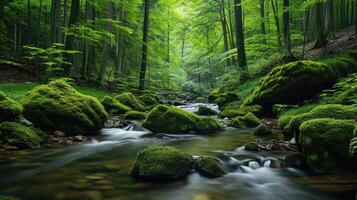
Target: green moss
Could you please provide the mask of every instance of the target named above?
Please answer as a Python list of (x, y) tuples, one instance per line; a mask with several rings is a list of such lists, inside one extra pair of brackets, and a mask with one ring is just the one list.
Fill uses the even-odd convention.
[(216, 118), (210, 117), (200, 117), (200, 119), (196, 124), (195, 128), (195, 132), (200, 133), (212, 133), (217, 132), (223, 130), (223, 128), (222, 126)]
[(260, 124), (259, 126), (254, 129), (253, 134), (257, 136), (268, 136), (272, 134), (273, 133), (271, 129), (265, 125), (264, 124)]
[(21, 104), (12, 99), (8, 97), (2, 92), (0, 90), (0, 122), (7, 121), (12, 121), (19, 115), (23, 112), (23, 108)]
[(334, 104), (330, 104), (332, 105), (321, 105), (316, 107), (310, 111), (309, 112), (298, 115), (292, 118), (287, 126), (285, 126), (285, 131), (295, 135), (296, 142), (297, 140), (298, 142), (299, 134), (299, 128), (302, 123), (309, 120), (319, 118), (323, 118), (344, 119), (350, 119), (357, 120), (357, 107), (350, 107), (342, 105)]
[(197, 115), (204, 116), (211, 116), (219, 114), (215, 111), (205, 106), (200, 106), (197, 112), (196, 113)]
[(203, 97), (197, 97), (195, 100), (196, 103), (207, 103), (208, 102), (207, 98)]
[(226, 107), (223, 111), (219, 113), (219, 116), (222, 118), (234, 118), (238, 116), (243, 116), (249, 113), (252, 113), (256, 115), (260, 115), (262, 110), (262, 106), (258, 105), (253, 105), (255, 106), (244, 106), (236, 108), (234, 108), (231, 106)]
[(124, 119), (129, 120), (142, 120), (146, 118), (147, 117), (147, 113), (136, 111), (129, 111), (124, 115)]
[(284, 129), (284, 130), (288, 129), (286, 127), (290, 122), (291, 119), (298, 115), (306, 113), (310, 111), (318, 106), (318, 104), (310, 104), (308, 105), (296, 108), (293, 108), (286, 111), (280, 114), (278, 120), (278, 125), (279, 127)]
[(212, 132), (216, 130), (221, 129), (221, 125), (218, 126), (219, 122), (215, 119), (211, 118), (205, 118), (178, 108), (163, 105), (159, 105), (150, 111), (147, 117), (143, 123), (144, 127), (156, 133), (183, 133), (198, 132), (205, 131), (211, 131), (206, 128), (212, 128)]
[(230, 92), (226, 92), (224, 93), (218, 94), (216, 100), (215, 98), (214, 103), (218, 103), (216, 104), (220, 107), (222, 107), (227, 104), (235, 101), (239, 100), (239, 97), (234, 93)]
[(80, 134), (84, 135), (90, 133), (100, 130), (103, 126), (108, 116), (104, 108), (97, 99), (79, 93), (72, 87), (63, 81), (57, 80), (45, 85), (38, 86), (31, 91), (23, 98), (22, 103), (24, 107), (24, 116), (28, 119), (36, 126), (44, 130), (53, 131), (60, 131), (64, 132), (68, 135), (76, 135)]
[(27, 127), (17, 123), (13, 122), (4, 122), (0, 124), (0, 141), (2, 141), (2, 143), (11, 144), (9, 145), (16, 146), (22, 148), (35, 148), (40, 147), (41, 144), (46, 140), (47, 136), (45, 133), (38, 129), (30, 127)]
[(101, 103), (104, 107), (107, 112), (111, 114), (123, 114), (127, 113), (127, 112), (132, 110), (133, 109), (129, 107), (125, 105), (124, 105), (118, 101), (111, 97), (107, 96), (105, 96), (101, 101)]
[(262, 124), (262, 121), (256, 117), (253, 113), (249, 113), (244, 116), (239, 116), (235, 118), (231, 121), (229, 125), (236, 128), (254, 128)]
[(212, 177), (219, 177), (224, 175), (225, 173), (223, 168), (219, 162), (216, 159), (208, 157), (203, 157), (198, 160), (196, 164), (196, 168), (199, 173), (205, 176)]
[(187, 174), (191, 168), (192, 163), (193, 161), (192, 156), (188, 154), (173, 147), (164, 147), (152, 146), (142, 150), (138, 153), (136, 161), (131, 171), (131, 175), (135, 177), (149, 178), (152, 179), (168, 179), (181, 177)]
[(356, 125), (356, 120), (339, 120), (327, 118), (321, 118), (319, 119), (314, 119), (306, 121), (300, 126), (300, 133), (299, 142), (301, 145), (309, 166), (311, 168), (316, 171), (334, 171), (340, 167), (347, 168), (345, 167), (350, 167), (351, 161), (349, 152), (350, 142), (353, 137), (353, 131)]
[(116, 100), (125, 105), (133, 109), (134, 110), (139, 111), (143, 111), (145, 110), (145, 106), (143, 104), (136, 96), (129, 92), (124, 92), (126, 93), (123, 93), (114, 97)]
[(159, 102), (158, 98), (154, 95), (149, 94), (146, 94), (139, 96), (139, 100), (145, 104), (147, 106), (155, 106), (160, 103)]
[(21, 200), (19, 198), (11, 196), (8, 196), (0, 195), (0, 200)]
[(331, 86), (340, 78), (347, 76), (349, 74), (357, 71), (356, 62), (356, 58), (350, 55), (337, 56), (338, 57), (323, 61), (303, 61), (293, 62), (276, 68), (263, 79), (250, 97), (245, 100), (244, 105), (250, 105), (259, 104), (266, 108), (270, 108), (276, 104), (295, 104), (307, 99), (314, 97), (319, 92)]

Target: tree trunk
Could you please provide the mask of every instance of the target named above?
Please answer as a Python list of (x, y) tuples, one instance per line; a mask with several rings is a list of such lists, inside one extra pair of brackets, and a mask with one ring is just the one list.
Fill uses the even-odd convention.
[(241, 68), (245, 68), (247, 66), (246, 57), (245, 47), (244, 40), (243, 22), (242, 13), (242, 9), (241, 0), (234, 0), (235, 4), (236, 31), (237, 50), (238, 54), (238, 59), (239, 65)]
[(41, 27), (41, 18), (42, 14), (43, 0), (40, 0), (40, 3), (38, 17), (38, 23), (37, 38), (37, 47), (40, 47), (40, 43)]
[(31, 39), (32, 37), (31, 38), (32, 33), (33, 29), (32, 31), (31, 20), (31, 1), (29, 0), (27, 2), (27, 44), (30, 44), (31, 43)]
[(284, 43), (286, 54), (286, 55), (288, 58), (289, 61), (293, 56), (291, 49), (290, 31), (289, 25), (290, 27), (289, 16), (289, 0), (283, 0), (283, 5), (284, 9), (283, 14), (283, 21)]
[[(221, 0), (220, 5), (220, 16), (221, 20), (222, 30), (224, 41), (224, 48), (225, 52), (228, 52), (229, 50), (228, 38), (227, 25), (225, 14), (225, 4), (224, 0)], [(229, 66), (231, 65), (230, 60), (231, 59), (227, 59), (226, 61), (226, 65)]]
[[(117, 42), (116, 43), (115, 60), (115, 66), (114, 77), (115, 79), (119, 79), (121, 75), (122, 65), (122, 47), (120, 39), (121, 39), (121, 35), (117, 31), (116, 38)], [(126, 20), (125, 19), (124, 13), (124, 9), (122, 5), (120, 9), (119, 8), (119, 13), (117, 16), (117, 20), (122, 21)]]
[(140, 70), (139, 87), (140, 90), (144, 90), (145, 88), (145, 81), (146, 71), (148, 59), (148, 40), (149, 22), (150, 0), (145, 0), (145, 2), (144, 9), (145, 9), (144, 13), (144, 17), (143, 36), (142, 57), (142, 61)]
[(262, 41), (263, 44), (267, 44), (266, 35), (265, 19), (265, 0), (260, 0), (260, 12), (261, 24), (260, 22), (261, 28), (261, 33), (263, 38)]
[[(108, 57), (110, 45), (107, 41), (103, 46), (102, 53), (102, 59), (101, 64), (100, 71), (98, 79), (101, 83), (101, 84), (105, 84), (104, 83), (106, 72), (106, 68)], [(108, 10), (108, 19), (113, 19), (114, 11), (114, 2), (111, 0), (109, 1)], [(110, 22), (107, 23), (106, 31), (108, 32), (112, 32), (112, 23)]]
[(56, 43), (60, 42), (60, 38), (61, 20), (60, 18), (61, 0), (52, 0), (51, 9), (51, 43)]
[(277, 40), (278, 48), (282, 47), (281, 46), (281, 42), (280, 25), (279, 15), (277, 2), (275, 5), (274, 0), (271, 0), (272, 7), (274, 15), (275, 22), (277, 31)]
[(325, 20), (326, 32), (328, 36), (329, 37), (333, 39), (334, 37), (335, 39), (334, 26), (334, 6), (333, 0), (328, 0), (326, 4), (326, 13)]
[(315, 21), (315, 37), (316, 39), (315, 48), (319, 48), (324, 47), (327, 45), (327, 40), (324, 26), (323, 17), (323, 3), (320, 2), (315, 5), (315, 17), (314, 15)]

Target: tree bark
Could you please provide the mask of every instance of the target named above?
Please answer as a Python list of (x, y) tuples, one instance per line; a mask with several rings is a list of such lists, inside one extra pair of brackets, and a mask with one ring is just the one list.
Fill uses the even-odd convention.
[(146, 71), (148, 59), (148, 40), (149, 22), (150, 0), (145, 0), (144, 7), (144, 17), (143, 36), (142, 57), (142, 61), (140, 71), (139, 84), (139, 88), (140, 90), (144, 90), (145, 88), (145, 83)]
[(51, 9), (51, 43), (56, 43), (60, 42), (60, 33), (61, 25), (60, 14), (61, 4), (61, 0), (52, 0)]
[(283, 0), (283, 5), (284, 9), (283, 14), (283, 21), (284, 43), (286, 54), (289, 58), (294, 56), (293, 55), (291, 49), (290, 31), (289, 25), (290, 27), (289, 16), (289, 0)]
[(316, 39), (315, 48), (319, 48), (324, 47), (327, 45), (327, 40), (324, 26), (323, 17), (323, 3), (320, 2), (315, 5), (315, 26), (315, 37)]
[(272, 7), (274, 15), (275, 22), (277, 30), (277, 43), (279, 48), (281, 47), (281, 43), (280, 24), (279, 15), (277, 1), (275, 5), (274, 0), (271, 0)]
[[(228, 36), (227, 27), (227, 23), (225, 15), (225, 4), (224, 0), (221, 0), (220, 3), (220, 16), (221, 20), (222, 30), (224, 41), (224, 48), (225, 52), (227, 52), (229, 51)], [(229, 66), (231, 65), (230, 60), (231, 59), (227, 59), (226, 61), (226, 65)]]
[(245, 47), (244, 40), (244, 35), (243, 24), (242, 9), (241, 0), (234, 0), (235, 5), (236, 31), (237, 48), (238, 56), (238, 61), (240, 68), (244, 68), (247, 66), (246, 57)]
[(261, 24), (260, 22), (261, 28), (261, 33), (263, 38), (262, 41), (263, 44), (267, 44), (266, 35), (265, 19), (265, 0), (260, 0), (260, 12)]
[(333, 0), (328, 0), (326, 4), (326, 16), (325, 22), (326, 32), (329, 37), (335, 38), (334, 29), (334, 5)]

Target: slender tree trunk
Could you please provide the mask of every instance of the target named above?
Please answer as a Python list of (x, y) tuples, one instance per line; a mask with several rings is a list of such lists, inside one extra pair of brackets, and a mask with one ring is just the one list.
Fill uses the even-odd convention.
[(315, 21), (315, 32), (316, 36), (315, 37), (316, 39), (315, 48), (319, 48), (324, 47), (327, 45), (327, 40), (324, 26), (323, 17), (323, 3), (320, 2), (315, 5), (315, 17), (314, 15)]
[(150, 4), (150, 0), (145, 0), (144, 10), (145, 8), (144, 17), (143, 36), (142, 56), (142, 61), (140, 70), (139, 87), (140, 90), (144, 90), (145, 88), (145, 81), (146, 71), (148, 59), (148, 41), (149, 23), (149, 18)]
[(244, 39), (243, 20), (242, 13), (242, 9), (241, 0), (234, 0), (235, 4), (236, 31), (237, 48), (238, 56), (238, 60), (240, 68), (245, 68), (247, 65), (245, 48)]
[(326, 4), (326, 11), (325, 22), (326, 32), (328, 36), (329, 37), (333, 39), (334, 37), (335, 39), (334, 26), (334, 5), (333, 0), (328, 0)]
[(286, 54), (288, 58), (289, 61), (293, 56), (291, 49), (290, 31), (289, 25), (290, 27), (289, 16), (289, 0), (283, 0), (283, 5), (284, 9), (283, 14), (283, 25), (284, 39), (284, 43)]
[[(115, 79), (119, 79), (121, 75), (122, 65), (122, 53), (121, 37), (120, 32), (117, 32), (116, 37), (117, 42), (116, 43), (115, 60), (115, 70), (114, 75)], [(122, 21), (124, 21), (125, 18), (124, 13), (124, 9), (122, 5), (119, 9), (119, 13), (117, 16), (117, 20)]]
[[(229, 16), (228, 14), (229, 18), (229, 27), (230, 31), (229, 32), (231, 44), (231, 49), (235, 49), (236, 47), (234, 37), (234, 31), (232, 19), (232, 11), (231, 7), (232, 3), (231, 0), (228, 0), (228, 8)], [(232, 56), (232, 62), (235, 67), (237, 67), (236, 59), (235, 55), (233, 58)]]
[(32, 31), (31, 20), (31, 1), (29, 0), (27, 2), (27, 43), (30, 44), (31, 42), (32, 36), (31, 38), (32, 33), (33, 29)]
[[(73, 27), (77, 25), (79, 21), (79, 14), (80, 4), (80, 0), (72, 0), (71, 6), (71, 10), (69, 22), (68, 26), (69, 28)], [(64, 66), (64, 71), (65, 75), (69, 76), (72, 68), (76, 66), (72, 66), (75, 64), (75, 56), (71, 54), (66, 56), (67, 63), (68, 62), (73, 64), (71, 65), (68, 64)], [(76, 48), (75, 42), (75, 38), (73, 35), (69, 35), (67, 38), (66, 44), (65, 46), (66, 50), (75, 50)]]
[(51, 43), (56, 43), (60, 42), (60, 35), (61, 23), (60, 17), (61, 1), (59, 0), (52, 0), (51, 9)]
[[(63, 7), (63, 26), (66, 27), (68, 26), (68, 0), (64, 0)], [(62, 40), (64, 44), (66, 44), (67, 36), (67, 35), (66, 31), (64, 31), (62, 36)]]
[[(225, 14), (225, 4), (224, 0), (221, 0), (220, 5), (220, 15), (222, 28), (222, 32), (224, 40), (224, 48), (225, 52), (228, 52), (229, 50), (228, 38), (227, 25)], [(227, 59), (226, 61), (226, 65), (229, 66), (231, 65), (230, 60), (231, 59)]]
[[(98, 81), (100, 81), (103, 85), (104, 83), (106, 72), (106, 68), (108, 57), (110, 45), (107, 41), (103, 46), (102, 53), (102, 59), (101, 64), (100, 71), (98, 79)], [(108, 10), (108, 17), (109, 19), (113, 19), (114, 11), (114, 2), (111, 0), (109, 1)], [(107, 32), (112, 32), (112, 23), (110, 22), (107, 23), (107, 29), (106, 27)]]
[(274, 15), (275, 22), (277, 31), (277, 40), (278, 48), (282, 47), (281, 46), (281, 44), (280, 23), (279, 17), (278, 6), (276, 2), (274, 4), (274, 0), (271, 0), (272, 7)]
[(4, 10), (5, 4), (4, 0), (1, 0), (0, 3), (0, 21), (2, 21), (4, 16)]
[(41, 18), (42, 14), (43, 0), (40, 0), (40, 3), (38, 15), (38, 23), (37, 38), (37, 47), (40, 47), (40, 43), (41, 27)]
[(262, 41), (263, 44), (267, 44), (266, 35), (265, 17), (265, 0), (260, 0), (260, 12), (261, 24), (260, 22), (261, 28), (261, 33), (263, 38)]

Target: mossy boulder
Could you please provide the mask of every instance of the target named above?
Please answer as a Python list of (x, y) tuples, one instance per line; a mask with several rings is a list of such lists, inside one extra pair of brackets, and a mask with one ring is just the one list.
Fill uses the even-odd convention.
[(353, 137), (353, 132), (356, 125), (356, 120), (339, 120), (328, 118), (323, 118), (321, 119), (314, 119), (306, 121), (300, 126), (300, 133), (299, 143), (302, 147), (302, 151), (307, 161), (308, 166), (313, 170), (317, 172), (336, 172), (340, 168), (347, 168), (352, 167), (353, 161), (350, 156), (349, 149), (350, 151), (350, 142)]
[(219, 122), (215, 119), (210, 117), (201, 117), (197, 115), (178, 108), (164, 105), (159, 105), (150, 111), (147, 117), (143, 123), (144, 127), (156, 133), (176, 133), (176, 134), (193, 132), (200, 133), (206, 133), (211, 132), (218, 131), (222, 129), (222, 127)]
[(108, 115), (99, 101), (93, 97), (84, 95), (78, 92), (66, 82), (57, 80), (45, 85), (38, 86), (31, 91), (21, 100), (24, 107), (24, 116), (29, 120), (37, 127), (47, 131), (60, 131), (64, 132), (68, 135), (85, 135), (100, 130), (103, 126), (108, 117)]
[(295, 136), (295, 140), (298, 141), (299, 139), (299, 129), (302, 123), (309, 120), (313, 119), (322, 118), (345, 119), (348, 119), (357, 120), (357, 107), (352, 107), (341, 105), (335, 104), (331, 104), (329, 105), (321, 105), (316, 107), (310, 111), (309, 112), (298, 115), (292, 118), (287, 126), (285, 126), (285, 132), (290, 133), (290, 135), (294, 135)]
[(193, 163), (193, 159), (191, 155), (190, 155), (173, 147), (164, 146), (166, 147), (152, 146), (142, 150), (138, 152), (137, 158), (133, 167), (131, 171), (131, 176), (136, 177), (152, 179), (167, 179), (178, 178), (184, 176), (189, 173), (190, 170)]
[(222, 166), (216, 159), (208, 157), (201, 157), (203, 158), (199, 158), (196, 163), (196, 168), (198, 172), (202, 175), (210, 177), (219, 177), (224, 175), (225, 173), (225, 172)]
[(255, 105), (253, 106), (244, 106), (236, 108), (232, 107), (225, 107), (223, 111), (219, 113), (219, 117), (224, 118), (229, 118), (231, 119), (239, 116), (243, 116), (249, 113), (252, 113), (256, 115), (260, 115), (263, 108), (259, 105)]
[(259, 126), (254, 129), (253, 134), (257, 136), (268, 136), (273, 134), (272, 130), (270, 128), (263, 124), (260, 124)]
[(215, 103), (220, 107), (222, 107), (227, 104), (238, 100), (240, 99), (237, 94), (236, 94), (232, 92), (227, 92), (219, 94), (218, 94), (216, 99), (214, 100), (214, 104)]
[(139, 111), (143, 111), (145, 110), (145, 106), (144, 106), (143, 102), (140, 101), (136, 96), (129, 92), (124, 92), (126, 93), (123, 93), (114, 97), (114, 99), (115, 99), (121, 103), (133, 109), (134, 110)]
[(107, 96), (105, 96), (101, 101), (101, 103), (104, 107), (107, 112), (111, 114), (123, 114), (127, 113), (127, 112), (132, 110), (133, 109), (121, 103), (115, 99), (111, 97)]
[(213, 116), (218, 114), (217, 112), (205, 106), (200, 106), (197, 112), (196, 113), (197, 115), (204, 116)]
[(244, 116), (239, 116), (235, 118), (231, 121), (229, 125), (236, 128), (254, 128), (262, 124), (262, 121), (258, 118), (252, 113), (249, 113)]
[(159, 100), (157, 96), (148, 94), (145, 94), (141, 95), (138, 97), (141, 102), (147, 106), (152, 107), (150, 106), (155, 106), (159, 104)]
[(0, 139), (1, 143), (8, 144), (12, 146), (16, 146), (20, 148), (29, 148), (31, 149), (40, 147), (41, 144), (47, 139), (47, 135), (42, 131), (38, 129), (31, 127), (27, 127), (22, 125), (15, 122), (4, 122), (0, 124)]
[(356, 57), (353, 55), (344, 55), (346, 56), (341, 56), (331, 59), (323, 61), (300, 61), (294, 62), (275, 68), (263, 79), (250, 97), (245, 100), (244, 105), (253, 105), (258, 104), (263, 106), (263, 107), (271, 110), (272, 106), (276, 104), (285, 104), (292, 105), (313, 97), (324, 89), (331, 87), (338, 79), (346, 76), (349, 74), (357, 71), (357, 66)]
[(207, 103), (208, 101), (208, 99), (204, 97), (197, 97), (195, 100), (196, 103)]
[(135, 111), (129, 111), (124, 115), (124, 119), (129, 120), (142, 120), (146, 118), (147, 117), (147, 113), (143, 112)]
[(21, 104), (12, 99), (8, 97), (2, 92), (0, 90), (0, 122), (7, 121), (12, 121), (23, 112), (23, 108)]

